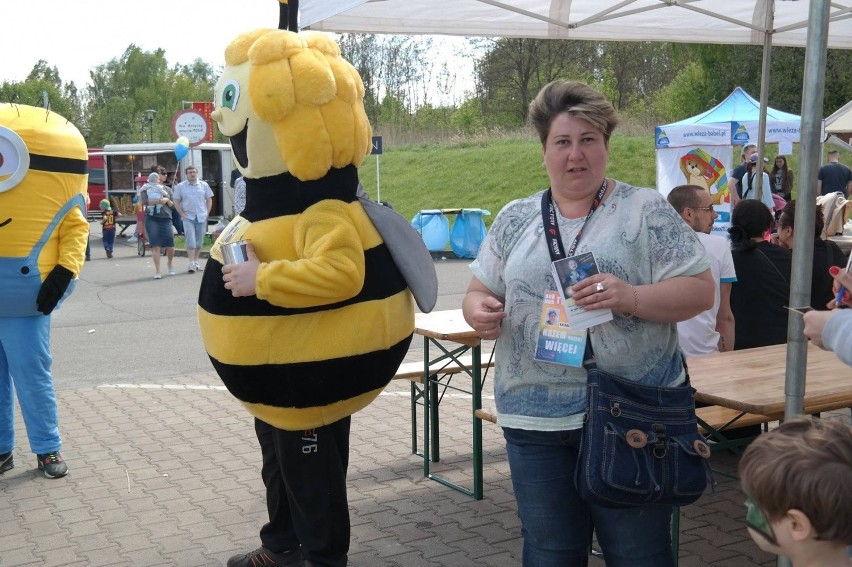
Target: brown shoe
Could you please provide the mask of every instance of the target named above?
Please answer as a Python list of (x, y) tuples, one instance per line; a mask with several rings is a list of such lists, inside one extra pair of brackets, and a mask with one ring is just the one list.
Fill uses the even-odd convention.
[(261, 547), (247, 554), (232, 556), (227, 562), (226, 567), (304, 567), (304, 561), (298, 548), (293, 550), (280, 553), (275, 553), (263, 547)]

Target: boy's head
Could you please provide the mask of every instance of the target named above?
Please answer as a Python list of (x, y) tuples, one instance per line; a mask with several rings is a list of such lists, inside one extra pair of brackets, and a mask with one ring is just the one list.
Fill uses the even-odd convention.
[(852, 544), (852, 427), (844, 423), (807, 417), (798, 417), (785, 422), (773, 431), (760, 435), (746, 450), (739, 465), (742, 487), (749, 497), (748, 523), (750, 535), (761, 548), (767, 551), (783, 550), (789, 556), (792, 547), (813, 539), (845, 546)]
[(104, 211), (110, 211), (111, 209), (111, 205), (109, 200), (108, 199), (104, 199), (100, 201), (100, 209)]

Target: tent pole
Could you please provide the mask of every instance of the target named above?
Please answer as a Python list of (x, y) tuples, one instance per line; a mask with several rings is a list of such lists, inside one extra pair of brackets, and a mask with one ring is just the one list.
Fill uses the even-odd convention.
[(771, 52), (774, 22), (774, 8), (775, 4), (774, 0), (767, 3), (764, 26), (764, 38), (761, 77), (759, 121), (758, 134), (758, 162), (759, 168), (756, 175), (756, 200), (762, 200), (762, 192), (771, 190), (763, 187), (763, 159), (765, 155), (765, 146), (769, 83), (770, 79), (771, 59)]
[[(813, 227), (815, 220), (816, 196), (815, 191), (821, 152), (821, 129), (829, 22), (830, 0), (811, 0), (809, 7), (808, 27), (802, 102), (799, 171), (797, 186), (797, 202), (795, 224), (800, 227)], [(808, 344), (803, 334), (804, 323), (800, 314), (791, 311), (788, 320), (788, 339), (785, 384), (785, 420), (803, 413), (803, 397), (806, 381), (807, 350)], [(792, 258), (792, 280), (790, 300), (792, 306), (809, 306), (812, 268), (814, 234), (812, 230), (799, 230), (794, 232), (794, 244)], [(780, 557), (776, 560), (778, 567), (791, 567), (788, 558)]]

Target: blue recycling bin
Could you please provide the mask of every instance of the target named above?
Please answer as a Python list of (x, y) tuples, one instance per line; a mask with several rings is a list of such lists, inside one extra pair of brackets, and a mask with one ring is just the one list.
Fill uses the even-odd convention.
[(457, 258), (476, 258), (481, 244), (485, 237), (486, 233), (486, 229), (482, 215), (491, 215), (489, 211), (482, 209), (462, 209), (456, 215), (450, 235), (450, 246)]
[(415, 215), (411, 221), (411, 225), (421, 236), (429, 252), (445, 250), (449, 236), (449, 225), (448, 220), (440, 209), (432, 209), (430, 210), (422, 210)]

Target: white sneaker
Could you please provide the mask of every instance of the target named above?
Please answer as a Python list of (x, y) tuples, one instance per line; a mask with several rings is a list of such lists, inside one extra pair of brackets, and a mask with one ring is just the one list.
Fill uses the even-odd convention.
[(138, 238), (135, 235), (128, 237), (127, 242), (130, 243), (137, 242)]

